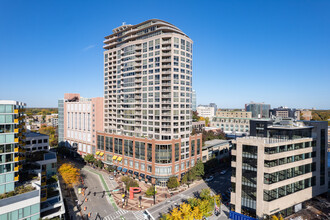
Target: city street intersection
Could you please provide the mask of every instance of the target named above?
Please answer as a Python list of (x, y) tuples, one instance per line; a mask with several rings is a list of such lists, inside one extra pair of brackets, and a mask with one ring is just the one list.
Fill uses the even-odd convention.
[[(96, 219), (97, 216), (100, 219), (113, 220), (117, 219), (136, 220), (134, 219), (143, 220), (144, 218), (144, 210), (134, 211), (122, 209), (115, 203), (112, 195), (108, 197), (108, 192), (118, 188), (118, 185), (115, 180), (111, 180), (108, 178), (108, 174), (95, 170), (90, 167), (86, 166), (80, 171), (84, 177), (84, 183), (87, 188), (85, 192), (85, 196), (78, 194), (79, 204), (81, 204), (81, 212), (85, 217), (90, 213), (89, 219)], [(196, 192), (199, 192), (203, 189), (209, 187), (213, 193), (223, 193), (230, 185), (230, 172), (225, 173), (227, 174), (214, 176), (214, 180), (207, 183), (202, 180), (192, 185), (187, 190), (169, 198), (164, 201), (153, 206), (147, 209), (154, 219), (158, 219), (162, 213), (166, 213), (174, 207), (180, 204), (187, 199), (193, 197)], [(207, 219), (228, 219), (228, 208), (223, 205), (221, 207), (222, 211), (220, 217), (212, 216)], [(103, 191), (106, 191), (105, 195), (103, 197)], [(80, 217), (76, 218), (80, 220)]]

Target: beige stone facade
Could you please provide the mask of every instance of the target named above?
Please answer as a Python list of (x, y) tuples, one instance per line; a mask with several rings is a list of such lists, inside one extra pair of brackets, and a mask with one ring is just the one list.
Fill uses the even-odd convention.
[(251, 117), (252, 119), (252, 114), (251, 112), (241, 111), (219, 111), (218, 109), (216, 116), (211, 122), (211, 127), (215, 127), (220, 128), (223, 132), (228, 133), (238, 133), (249, 134), (250, 122)]
[(322, 170), (320, 163), (320, 149), (320, 138), (300, 138), (292, 140), (279, 139), (256, 137), (246, 137), (244, 138), (238, 138), (233, 142), (232, 155), (232, 175), (231, 179), (233, 191), (231, 195), (231, 201), (232, 207), (236, 212), (243, 213), (249, 213), (260, 219), (271, 216), (280, 212), (284, 216), (292, 214), (303, 202), (315, 196), (323, 193), (327, 191), (327, 184), (323, 183), (320, 174)]

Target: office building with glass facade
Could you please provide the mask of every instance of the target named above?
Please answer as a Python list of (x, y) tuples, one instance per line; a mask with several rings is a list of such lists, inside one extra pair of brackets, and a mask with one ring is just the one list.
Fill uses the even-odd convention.
[(256, 103), (252, 102), (250, 103), (245, 105), (245, 111), (252, 112), (252, 118), (269, 118), (270, 116), (270, 108), (271, 108), (270, 104), (260, 103)]
[(191, 136), (192, 122), (192, 40), (178, 28), (167, 22), (155, 18), (136, 25), (123, 25), (113, 30), (113, 34), (105, 37), (104, 44), (104, 131), (98, 132), (97, 149), (96, 155), (107, 163), (117, 166), (119, 170), (132, 174), (139, 179), (148, 180), (154, 179), (158, 185), (164, 185), (169, 177), (175, 175), (179, 177), (195, 164), (201, 156), (201, 135)]
[(327, 122), (303, 122), (286, 121), (274, 123), (264, 123), (265, 132), (259, 133), (259, 136), (253, 136), (242, 138), (238, 138), (233, 142), (232, 155), (232, 175), (231, 179), (233, 192), (231, 194), (231, 204), (234, 211), (251, 215), (261, 219), (268, 218), (274, 215), (281, 215), (285, 217), (299, 211), (305, 201), (323, 193), (327, 192), (327, 150), (326, 146), (327, 140)]

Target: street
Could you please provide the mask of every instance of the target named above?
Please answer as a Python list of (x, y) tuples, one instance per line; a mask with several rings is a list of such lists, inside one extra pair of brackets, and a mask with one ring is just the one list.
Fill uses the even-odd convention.
[[(113, 180), (109, 180), (108, 175), (93, 169), (91, 167), (85, 166), (81, 171), (84, 176), (84, 182), (86, 187), (87, 187), (84, 198), (81, 194), (77, 195), (81, 205), (81, 209), (84, 216), (91, 212), (91, 219), (95, 219), (98, 214), (101, 219), (110, 220), (120, 219), (133, 220), (137, 219), (139, 220), (144, 219), (143, 214), (143, 210), (139, 211), (131, 211), (122, 209), (115, 204), (112, 198), (107, 195), (107, 192), (103, 198), (103, 191), (111, 191), (117, 187), (117, 183)], [(203, 189), (209, 187), (213, 193), (224, 193), (230, 186), (230, 171), (223, 175), (214, 175), (214, 179), (209, 182), (200, 181), (202, 182), (198, 185), (192, 184), (189, 189), (166, 200), (148, 209), (149, 213), (156, 219), (160, 217), (162, 213), (167, 213), (174, 207), (180, 204), (187, 199), (193, 197), (196, 192), (199, 192)], [(220, 217), (212, 216), (208, 218), (209, 220), (222, 219), (228, 219), (228, 208), (223, 205), (221, 207), (222, 211)], [(84, 201), (87, 196), (87, 202)], [(88, 208), (84, 211), (84, 207)], [(94, 196), (94, 191), (97, 194)]]
[[(169, 212), (172, 208), (181, 203), (186, 199), (194, 197), (194, 193), (196, 192), (200, 192), (201, 190), (205, 188), (210, 187), (211, 191), (212, 191), (217, 194), (222, 193), (230, 187), (230, 172), (225, 173), (227, 174), (214, 176), (214, 178), (212, 181), (208, 183), (204, 182), (185, 191), (169, 199), (165, 202), (159, 204), (153, 207), (148, 209), (148, 210), (152, 215), (155, 219), (161, 216), (162, 213), (166, 213)], [(223, 211), (222, 212), (221, 216), (215, 217), (215, 216), (208, 218), (211, 219), (229, 219)], [(223, 205), (222, 204), (221, 209), (227, 212), (228, 215), (228, 208)]]

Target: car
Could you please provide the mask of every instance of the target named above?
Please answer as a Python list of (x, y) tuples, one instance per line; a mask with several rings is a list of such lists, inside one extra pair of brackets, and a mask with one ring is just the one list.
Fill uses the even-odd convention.
[(224, 175), (227, 171), (228, 170), (224, 170), (219, 173), (222, 175)]
[(212, 176), (210, 176), (204, 180), (207, 182), (209, 182), (213, 180), (215, 178)]
[(109, 176), (110, 181), (111, 180), (114, 180), (114, 177), (113, 176)]

